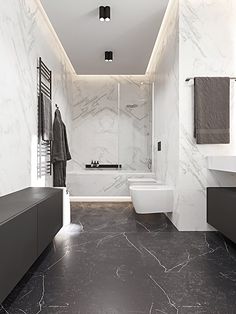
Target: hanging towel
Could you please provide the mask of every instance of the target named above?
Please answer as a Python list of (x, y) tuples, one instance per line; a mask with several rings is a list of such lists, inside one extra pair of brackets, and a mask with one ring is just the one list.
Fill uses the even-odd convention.
[(52, 151), (53, 175), (53, 185), (56, 186), (66, 186), (66, 162), (71, 159), (67, 138), (66, 128), (65, 125), (62, 120), (60, 111), (56, 108), (55, 115), (53, 125), (53, 134)]
[(194, 83), (194, 136), (196, 139), (197, 144), (228, 144), (230, 141), (230, 79), (226, 77), (196, 77)]
[(56, 187), (66, 187), (66, 165), (67, 167), (66, 161), (58, 161), (53, 164), (53, 186)]
[(51, 99), (42, 93), (41, 94), (41, 103), (42, 121), (42, 139), (46, 141), (53, 140), (52, 123), (52, 108)]

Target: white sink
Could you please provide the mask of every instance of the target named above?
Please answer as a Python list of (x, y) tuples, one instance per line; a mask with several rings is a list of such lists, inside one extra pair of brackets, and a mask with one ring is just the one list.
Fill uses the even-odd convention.
[(207, 157), (208, 163), (208, 169), (221, 171), (232, 172), (236, 172), (236, 156), (209, 156)]

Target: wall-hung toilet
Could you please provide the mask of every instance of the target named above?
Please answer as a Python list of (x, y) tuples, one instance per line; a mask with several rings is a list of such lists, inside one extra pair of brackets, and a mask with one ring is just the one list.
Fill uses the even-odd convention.
[(135, 211), (139, 214), (161, 213), (168, 212), (173, 212), (174, 196), (174, 187), (170, 186), (154, 184), (152, 185), (130, 185), (130, 191), (131, 197)]

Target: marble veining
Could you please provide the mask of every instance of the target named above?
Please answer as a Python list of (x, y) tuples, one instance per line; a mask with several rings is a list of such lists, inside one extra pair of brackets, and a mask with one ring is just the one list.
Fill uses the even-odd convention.
[[(236, 84), (232, 79), (230, 91), (231, 98), (230, 105), (230, 113), (231, 117), (230, 126), (231, 139), (229, 145), (197, 145), (193, 135), (194, 115), (194, 94), (193, 81), (186, 83), (186, 78), (200, 76), (221, 76), (234, 77), (236, 72), (235, 51), (236, 40), (234, 34), (236, 15), (236, 2), (231, 0), (224, 0), (208, 1), (174, 0), (169, 2), (169, 6), (158, 44), (155, 49), (149, 69), (149, 74), (155, 82), (154, 129), (155, 146), (154, 151), (154, 165), (157, 178), (168, 184), (173, 184), (175, 188), (175, 201), (174, 210), (170, 217), (179, 230), (194, 230), (199, 231), (212, 230), (206, 220), (206, 188), (212, 186), (235, 186), (236, 176), (228, 173), (207, 170), (206, 156), (223, 155), (235, 155), (236, 147), (235, 125), (236, 118), (235, 99)], [(162, 141), (162, 151), (158, 153), (156, 145), (157, 141)]]
[(74, 162), (68, 170), (78, 171), (84, 170), (85, 163), (89, 163), (91, 159), (100, 161), (100, 163), (121, 163), (124, 170), (144, 172), (150, 172), (147, 161), (151, 158), (151, 139), (152, 127), (151, 123), (152, 103), (152, 84), (147, 78), (143, 77), (139, 78), (134, 76), (121, 77), (121, 76), (90, 77), (82, 76), (74, 80), (73, 113), (73, 131), (72, 150), (74, 158)]
[(72, 210), (72, 217), (73, 223), (60, 231), (53, 242), (46, 250), (0, 307), (0, 314), (38, 313), (99, 314), (122, 314), (135, 313), (154, 314), (159, 313), (198, 314), (202, 313), (213, 314), (221, 313), (234, 314), (236, 310), (236, 274), (234, 270), (236, 266), (236, 246), (217, 232), (178, 232), (174, 226), (165, 215), (160, 214), (148, 215), (136, 215), (130, 203), (73, 203)]
[[(116, 76), (94, 77), (80, 76), (73, 81), (73, 102), (72, 145), (71, 147), (73, 159), (68, 166), (68, 188), (72, 196), (128, 196), (129, 194), (127, 183), (127, 179), (132, 171), (134, 177), (142, 173), (141, 177), (150, 174), (152, 170), (151, 164), (152, 154), (152, 86), (151, 82), (147, 77), (125, 76)], [(97, 160), (101, 163), (109, 164), (113, 163), (122, 164), (122, 173), (118, 171), (103, 172), (97, 173), (85, 170), (85, 164), (91, 163), (91, 160)]]
[(2, 46), (0, 54), (0, 64), (3, 75), (0, 79), (1, 88), (0, 101), (1, 112), (0, 119), (0, 135), (1, 149), (0, 160), (1, 164), (0, 171), (1, 182), (0, 189), (0, 196), (29, 186), (37, 186), (51, 185), (51, 178), (38, 180), (37, 175), (37, 134), (38, 130), (37, 121), (38, 108), (37, 95), (37, 61), (40, 56), (47, 65), (53, 72), (53, 103), (57, 103), (60, 107), (63, 118), (67, 126), (69, 141), (71, 136), (72, 106), (72, 80), (74, 73), (66, 56), (55, 35), (47, 22), (39, 0), (13, 0), (11, 1), (4, 1), (1, 3), (0, 22), (0, 39)]
[[(229, 145), (196, 145), (196, 141), (193, 137), (193, 95), (194, 97), (193, 83), (186, 84), (185, 77), (206, 76), (234, 76), (236, 68), (235, 58), (233, 53), (236, 42), (232, 30), (235, 26), (236, 10), (235, 1), (224, 1), (224, 9), (221, 13), (222, 1), (204, 1), (194, 2), (186, 0), (180, 0), (179, 5), (179, 36), (180, 40), (179, 49), (180, 56), (179, 61), (180, 76), (179, 77), (179, 118), (180, 144), (179, 177), (177, 181), (179, 201), (176, 207), (176, 214), (172, 219), (177, 223), (181, 230), (188, 230), (191, 228), (197, 230), (207, 230), (210, 228), (206, 222), (206, 187), (213, 186), (235, 186), (235, 175), (210, 171), (207, 168), (207, 161), (205, 157), (209, 155), (234, 155), (236, 147), (235, 126), (235, 90), (236, 86), (232, 80), (230, 91), (231, 98), (230, 105), (231, 130), (230, 128), (231, 139)], [(224, 34), (227, 29), (228, 35), (226, 39)]]

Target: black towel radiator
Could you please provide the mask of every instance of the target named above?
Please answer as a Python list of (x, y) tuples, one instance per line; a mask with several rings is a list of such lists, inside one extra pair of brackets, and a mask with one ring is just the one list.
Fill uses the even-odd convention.
[(38, 72), (38, 151), (37, 174), (40, 179), (43, 176), (50, 175), (52, 174), (51, 157), (51, 148), (52, 144), (50, 140), (46, 141), (42, 139), (42, 94), (46, 95), (46, 96), (52, 100), (52, 72), (45, 64), (40, 57), (38, 61), (38, 68), (37, 66)]

